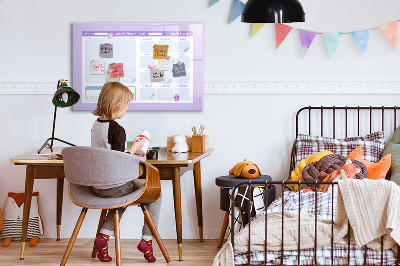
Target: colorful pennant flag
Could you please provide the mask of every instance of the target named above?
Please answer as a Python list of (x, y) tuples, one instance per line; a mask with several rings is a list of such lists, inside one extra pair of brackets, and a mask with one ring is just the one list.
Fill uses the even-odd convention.
[(331, 58), (333, 58), (333, 56), (337, 48), (339, 41), (340, 38), (342, 34), (338, 33), (325, 33), (323, 35), (327, 48)]
[(266, 23), (252, 23), (252, 33), (251, 38), (253, 38)]
[(370, 29), (365, 29), (367, 30), (357, 31), (351, 32), (352, 35), (357, 44), (361, 51), (364, 56), (367, 48), (370, 33)]
[(231, 14), (230, 18), (229, 23), (231, 23), (235, 20), (240, 16), (241, 16), (243, 10), (245, 5), (244, 3), (238, 0), (233, 0), (233, 4), (231, 12)]
[(398, 25), (398, 21), (392, 21), (394, 22), (387, 23), (378, 27), (380, 31), (381, 31), (388, 41), (395, 51), (397, 48), (397, 37)]
[(284, 24), (279, 23), (275, 23), (276, 41), (276, 49), (278, 49), (278, 48), (290, 32), (292, 29), (293, 28)]
[(299, 32), (300, 40), (302, 48), (302, 58), (304, 58), (315, 37), (317, 33), (318, 32), (309, 31), (300, 29), (298, 30)]
[(210, 0), (209, 8), (210, 7), (211, 7), (215, 4), (221, 0)]

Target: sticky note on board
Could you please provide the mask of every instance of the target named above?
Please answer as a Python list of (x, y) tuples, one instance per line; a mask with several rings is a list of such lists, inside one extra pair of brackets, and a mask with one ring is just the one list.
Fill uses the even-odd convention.
[(114, 64), (109, 64), (109, 68), (111, 71), (110, 76), (111, 78), (124, 77), (123, 67), (123, 63), (112, 63)]
[(168, 45), (154, 45), (153, 48), (153, 59), (165, 59), (168, 54)]
[(175, 64), (173, 64), (173, 77), (177, 77), (186, 76), (186, 72), (185, 65), (183, 62), (181, 65)]
[(120, 82), (120, 78), (119, 77), (115, 78), (111, 78), (110, 75), (111, 72), (106, 72), (106, 82)]
[(164, 70), (156, 69), (151, 69), (150, 72), (151, 82), (160, 82), (165, 80), (164, 77)]
[(113, 58), (113, 45), (108, 43), (104, 43), (106, 44), (100, 44), (99, 51), (99, 56), (102, 58)]
[(105, 62), (102, 60), (91, 60), (90, 63), (90, 74), (93, 75), (104, 75), (105, 73)]
[(172, 71), (173, 69), (174, 58), (170, 57), (169, 59), (161, 59), (159, 65), (159, 69), (161, 70), (168, 71)]

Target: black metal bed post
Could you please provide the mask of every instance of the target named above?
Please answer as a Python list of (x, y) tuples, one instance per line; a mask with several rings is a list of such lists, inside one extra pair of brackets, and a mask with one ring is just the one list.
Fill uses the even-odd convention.
[(336, 107), (334, 105), (333, 108), (333, 138), (335, 138), (335, 131), (336, 133), (335, 126), (335, 111)]
[(317, 198), (318, 180), (316, 180), (315, 183), (315, 210), (314, 214), (315, 218), (315, 222), (314, 224), (315, 228), (314, 251), (314, 265), (316, 266), (317, 264), (317, 219), (318, 215), (317, 214), (318, 209), (317, 202), (318, 204)]
[(334, 193), (335, 189), (334, 185), (335, 185), (333, 180), (332, 183), (332, 193), (331, 214), (331, 265), (334, 265), (333, 246), (334, 242)]
[(234, 250), (234, 222), (235, 218), (234, 217), (235, 213), (234, 202), (234, 197), (236, 189), (236, 185), (232, 190), (231, 201), (231, 222), (230, 233), (232, 249)]
[(301, 233), (300, 229), (301, 221), (300, 215), (301, 213), (301, 208), (300, 210), (301, 202), (301, 191), (300, 187), (301, 183), (301, 180), (299, 180), (298, 183), (298, 192), (299, 200), (298, 217), (298, 254), (297, 252), (298, 258), (298, 265), (300, 265), (300, 256), (301, 248), (300, 250)]
[(265, 186), (264, 189), (266, 196), (264, 200), (265, 222), (265, 239), (264, 256), (264, 265), (267, 265), (267, 255), (268, 233), (268, 220), (267, 213), (269, 195), (268, 186), (268, 181), (266, 178), (265, 182)]
[(283, 265), (283, 261), (284, 251), (283, 253), (284, 245), (284, 199), (285, 185), (284, 187), (285, 182), (283, 179), (282, 184), (282, 216), (281, 233), (281, 265)]
[(252, 188), (252, 182), (250, 179), (248, 182), (249, 186), (248, 186), (250, 191), (249, 198), (250, 211), (249, 209), (248, 212), (248, 240), (249, 238), (248, 245), (248, 260), (250, 266), (251, 260), (251, 255), (250, 251), (251, 243), (251, 214), (254, 207), (254, 202), (252, 202), (253, 197)]

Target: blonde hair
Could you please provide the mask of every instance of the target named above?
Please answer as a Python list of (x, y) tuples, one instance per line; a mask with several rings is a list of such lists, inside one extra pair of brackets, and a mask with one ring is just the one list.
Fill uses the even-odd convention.
[(95, 111), (92, 113), (97, 116), (102, 116), (108, 119), (113, 120), (117, 119), (119, 114), (129, 103), (132, 99), (133, 96), (131, 91), (124, 85), (118, 82), (106, 82), (103, 86), (99, 96), (97, 105)]

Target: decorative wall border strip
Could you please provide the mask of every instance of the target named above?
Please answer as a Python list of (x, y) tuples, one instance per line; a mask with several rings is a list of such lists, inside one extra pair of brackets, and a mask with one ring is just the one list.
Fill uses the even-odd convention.
[[(369, 82), (365, 81), (360, 82), (358, 81), (351, 82), (347, 81), (318, 82), (312, 81), (293, 81), (253, 82), (219, 81), (206, 81), (204, 84), (204, 94), (287, 94), (400, 94), (400, 81), (381, 81), (373, 81)], [(0, 94), (54, 94), (57, 83), (39, 83), (0, 83)]]

